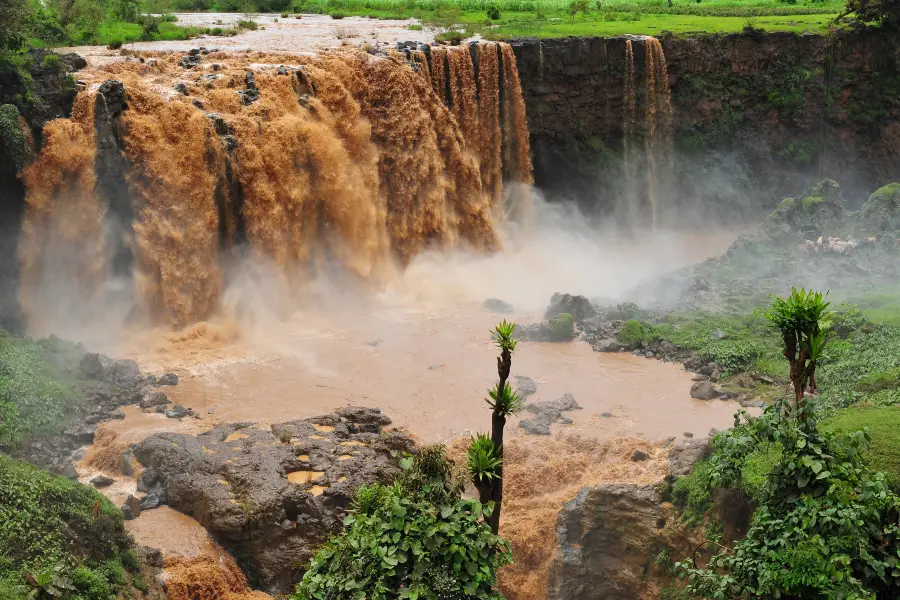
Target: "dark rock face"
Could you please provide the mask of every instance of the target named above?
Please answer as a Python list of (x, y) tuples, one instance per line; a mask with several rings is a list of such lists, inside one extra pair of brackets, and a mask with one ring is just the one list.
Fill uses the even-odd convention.
[(671, 516), (653, 485), (617, 484), (605, 484), (583, 489), (576, 498), (565, 505), (560, 513), (557, 523), (559, 551), (551, 567), (548, 582), (548, 600), (636, 600), (643, 597), (650, 584), (646, 575), (653, 567), (653, 559), (658, 551), (668, 544), (663, 529)]
[(683, 440), (678, 444), (671, 448), (669, 454), (669, 471), (672, 476), (679, 476), (689, 474), (695, 464), (708, 457), (711, 451), (709, 438), (694, 438), (692, 432), (689, 437), (687, 431), (684, 435), (688, 438)]
[[(708, 35), (661, 39), (668, 68), (673, 118), (674, 163), (672, 176), (663, 182), (676, 213), (665, 217), (692, 220), (699, 211), (714, 218), (748, 216), (763, 208), (771, 209), (773, 199), (788, 197), (828, 174), (837, 175), (849, 197), (863, 199), (880, 185), (900, 180), (900, 52), (895, 33), (874, 30), (844, 31), (833, 37), (787, 33)], [(584, 207), (612, 209), (624, 190), (623, 146), (625, 97), (625, 37), (611, 38), (524, 39), (513, 43), (526, 104), (537, 185), (550, 193), (579, 199)], [(645, 131), (645, 41), (633, 39), (639, 135)], [(638, 163), (637, 172), (645, 171), (645, 165)]]
[(102, 488), (110, 486), (114, 483), (113, 479), (103, 475), (99, 475), (90, 480), (90, 482), (94, 487), (98, 488)]
[(81, 446), (92, 443), (98, 424), (108, 420), (125, 418), (119, 407), (140, 403), (144, 397), (147, 381), (141, 374), (136, 363), (130, 360), (114, 360), (106, 356), (93, 353), (85, 353), (77, 364), (83, 376), (88, 379), (74, 390), (84, 397), (78, 404), (70, 425), (59, 434), (31, 442), (15, 452), (16, 457), (30, 462), (40, 467), (74, 479), (77, 475), (71, 463), (75, 451)]
[(597, 314), (595, 309), (589, 300), (583, 296), (575, 296), (568, 294), (555, 293), (551, 298), (550, 305), (546, 311), (544, 317), (546, 319), (551, 319), (565, 313), (572, 315), (576, 322), (593, 317)]
[(333, 414), (275, 425), (268, 432), (245, 423), (220, 426), (197, 437), (171, 433), (156, 434), (135, 446), (135, 457), (146, 467), (138, 484), (174, 508), (195, 517), (235, 557), (252, 584), (272, 594), (289, 594), (317, 547), (339, 529), (352, 493), (360, 484), (391, 481), (400, 470), (394, 453), (413, 450), (413, 440), (402, 434), (381, 432), (390, 421), (376, 409), (349, 407)]
[(550, 426), (555, 423), (564, 424), (571, 424), (572, 420), (561, 413), (581, 409), (571, 393), (565, 393), (562, 398), (552, 401), (533, 403), (526, 405), (525, 410), (536, 415), (527, 419), (522, 419), (519, 424), (526, 434), (535, 435), (551, 435)]

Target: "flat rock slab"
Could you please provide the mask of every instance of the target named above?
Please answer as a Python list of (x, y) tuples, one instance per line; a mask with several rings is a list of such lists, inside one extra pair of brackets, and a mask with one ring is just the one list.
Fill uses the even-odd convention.
[(274, 425), (269, 429), (260, 429), (249, 423), (225, 424), (198, 436), (163, 432), (147, 438), (135, 447), (134, 454), (144, 467), (139, 486), (172, 507), (197, 519), (236, 559), (252, 585), (272, 594), (290, 594), (317, 548), (342, 526), (345, 511), (357, 486), (377, 482), (391, 482), (400, 471), (399, 457), (414, 448), (413, 440), (403, 433), (382, 431), (391, 421), (376, 409), (349, 407), (332, 414)]

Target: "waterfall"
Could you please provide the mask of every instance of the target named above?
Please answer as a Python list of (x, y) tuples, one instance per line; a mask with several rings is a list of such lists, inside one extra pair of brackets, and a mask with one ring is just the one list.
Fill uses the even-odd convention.
[(665, 54), (658, 39), (651, 37), (641, 37), (644, 48), (644, 67), (645, 75), (644, 98), (644, 169), (639, 177), (637, 163), (639, 159), (635, 142), (637, 125), (637, 91), (633, 43), (631, 39), (625, 41), (625, 83), (623, 117), (623, 168), (625, 175), (625, 197), (631, 221), (649, 221), (654, 229), (659, 225), (661, 208), (659, 196), (670, 176), (672, 145), (672, 109)]
[[(228, 282), (227, 261), (236, 253), (273, 264), (286, 284), (298, 286), (335, 265), (377, 286), (424, 249), (463, 246), (484, 252), (500, 249), (495, 224), (529, 201), (512, 183), (532, 183), (527, 124), (512, 47), (502, 43), (481, 43), (473, 47), (434, 48), (374, 55), (350, 49), (310, 56), (210, 53), (197, 65), (174, 55), (150, 56), (84, 72), (89, 87), (79, 93), (72, 118), (50, 122), (40, 157), (21, 174), (27, 189), (26, 216), (19, 251), (24, 274), (19, 294), (33, 330), (46, 331), (55, 316), (71, 316), (74, 305), (89, 304), (109, 274), (117, 246), (125, 248), (136, 313), (151, 322), (180, 327), (215, 315)], [(121, 110), (108, 117), (102, 134), (91, 107), (105, 106), (113, 89), (119, 89)], [(125, 202), (109, 197), (108, 164), (121, 164)]]

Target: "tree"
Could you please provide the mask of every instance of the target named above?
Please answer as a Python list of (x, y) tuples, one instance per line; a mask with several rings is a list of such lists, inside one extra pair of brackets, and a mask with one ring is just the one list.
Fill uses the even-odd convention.
[(393, 485), (375, 484), (361, 487), (357, 492), (349, 516), (343, 521), (347, 529), (319, 549), (292, 598), (296, 600), (317, 600), (470, 599), (503, 600), (495, 589), (497, 570), (512, 561), (509, 545), (494, 534), (482, 519), (491, 510), (476, 501), (461, 498), (459, 485), (453, 479), (454, 464), (445, 457), (444, 446), (437, 445), (424, 448), (415, 456), (402, 460), (404, 471)]
[(869, 23), (880, 23), (888, 25), (896, 25), (900, 24), (900, 1), (896, 0), (847, 0), (845, 11), (835, 20), (841, 20), (849, 15), (853, 14), (861, 21)]
[[(493, 475), (487, 478), (485, 474), (472, 473), (476, 486), (480, 483), (479, 492), (487, 489), (487, 484), (490, 483), (489, 498), (494, 504), (493, 509), (488, 518), (488, 523), (494, 533), (498, 533), (503, 491), (503, 450), (504, 430), (507, 417), (520, 411), (524, 406), (524, 401), (518, 393), (513, 391), (508, 381), (510, 375), (512, 354), (515, 350), (517, 343), (513, 336), (516, 325), (504, 320), (492, 331), (494, 343), (501, 351), (497, 359), (499, 383), (489, 391), (489, 397), (485, 400), (492, 409), (492, 431), (490, 440), (494, 446), (492, 455), (496, 462), (493, 467)], [(470, 466), (472, 463), (471, 452), (487, 452), (486, 441), (481, 441), (470, 448)]]
[(821, 324), (830, 303), (824, 301), (822, 293), (809, 290), (792, 288), (791, 294), (785, 299), (776, 296), (765, 316), (780, 330), (784, 346), (783, 353), (790, 365), (790, 378), (795, 392), (795, 407), (799, 412), (803, 408), (806, 385), (810, 383), (810, 391), (815, 394), (815, 370), (817, 362), (821, 357), (825, 344), (825, 335)]
[(568, 8), (572, 24), (574, 24), (575, 16), (579, 13), (586, 13), (589, 7), (588, 0), (571, 0)]
[(25, 30), (29, 12), (27, 0), (3, 0), (0, 4), (0, 55), (5, 51), (14, 51), (20, 49), (24, 44), (26, 40)]

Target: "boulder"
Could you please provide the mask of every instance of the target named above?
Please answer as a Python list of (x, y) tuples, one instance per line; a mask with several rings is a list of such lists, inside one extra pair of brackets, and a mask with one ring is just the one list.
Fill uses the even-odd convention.
[(101, 377), (103, 373), (103, 368), (98, 353), (86, 353), (80, 363), (80, 369), (86, 378), (91, 379), (97, 379)]
[(668, 545), (663, 529), (672, 516), (653, 485), (619, 484), (603, 484), (582, 489), (573, 500), (565, 504), (559, 515), (556, 527), (559, 547), (550, 569), (548, 580), (548, 600), (636, 600), (650, 596), (654, 584), (646, 577), (654, 566), (653, 561), (660, 549)]
[(124, 503), (121, 507), (122, 512), (125, 520), (132, 520), (138, 518), (141, 513), (141, 502), (133, 495), (129, 495)]
[(710, 400), (719, 396), (719, 393), (711, 381), (698, 381), (691, 386), (690, 393), (692, 398), (703, 400)]
[(388, 483), (399, 473), (399, 456), (414, 449), (413, 439), (401, 433), (384, 433), (383, 426), (391, 421), (376, 408), (348, 407), (332, 414), (274, 425), (270, 430), (259, 429), (247, 423), (224, 425), (196, 436), (159, 432), (136, 445), (134, 453), (144, 468), (139, 487), (164, 494), (166, 504), (197, 519), (236, 559), (252, 585), (274, 595), (290, 594), (317, 548), (340, 528), (356, 487), (377, 481)]
[(483, 302), (483, 308), (487, 311), (502, 314), (511, 314), (513, 311), (513, 306), (508, 303), (496, 298), (489, 298)]
[(140, 371), (136, 362), (132, 360), (117, 360), (110, 365), (108, 369), (108, 374), (114, 378), (135, 379), (140, 377)]
[(188, 415), (188, 410), (184, 407), (180, 405), (176, 404), (169, 410), (165, 410), (165, 417), (175, 419), (180, 419)]
[(519, 425), (527, 435), (551, 435), (550, 426), (555, 423), (564, 424), (571, 424), (572, 420), (561, 413), (581, 409), (581, 408), (570, 393), (566, 393), (559, 399), (552, 401), (527, 404), (525, 410), (536, 415), (534, 417), (520, 420)]
[(535, 381), (529, 377), (525, 376), (517, 375), (514, 377), (516, 384), (516, 390), (520, 395), (524, 399), (536, 393), (537, 389), (537, 385)]
[(166, 373), (160, 377), (157, 381), (157, 385), (162, 386), (174, 386), (178, 384), (179, 380), (178, 376), (173, 373)]
[(160, 498), (156, 494), (151, 492), (141, 499), (140, 503), (140, 507), (141, 511), (151, 510), (158, 507), (161, 503)]
[(894, 183), (880, 188), (870, 195), (868, 199), (861, 208), (860, 213), (864, 224), (870, 231), (879, 233), (900, 230), (900, 184)]
[(633, 451), (633, 452), (630, 458), (634, 462), (645, 461), (649, 459), (649, 455), (645, 452), (641, 450), (637, 449)]
[(548, 320), (565, 313), (571, 314), (576, 322), (596, 316), (597, 311), (588, 299), (584, 296), (556, 293), (551, 298), (550, 305), (545, 313), (544, 318)]
[(513, 334), (516, 339), (524, 341), (545, 342), (551, 341), (551, 335), (548, 321), (531, 324), (517, 324)]
[(711, 451), (709, 438), (695, 438), (691, 432), (684, 432), (685, 439), (671, 448), (669, 452), (669, 470), (672, 475), (678, 476), (687, 475), (692, 469), (695, 464), (708, 457)]
[(98, 475), (90, 480), (91, 485), (98, 489), (107, 487), (113, 484), (115, 481), (111, 478), (104, 475)]
[(144, 409), (168, 404), (172, 403), (163, 392), (155, 391), (147, 391), (144, 395), (139, 404), (140, 407)]

